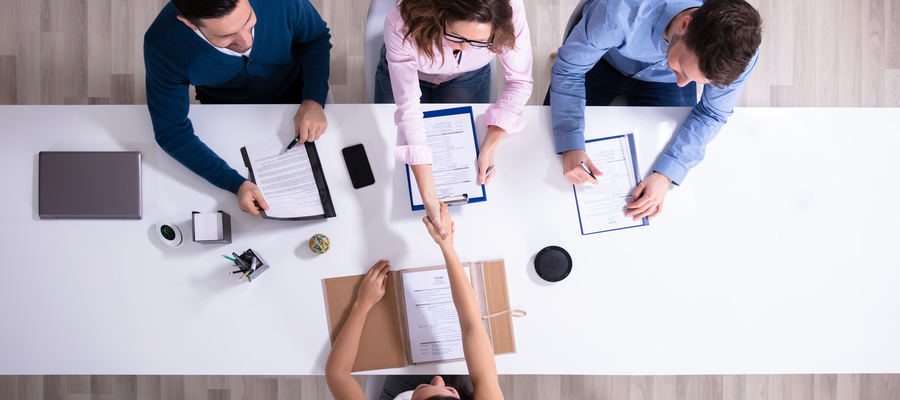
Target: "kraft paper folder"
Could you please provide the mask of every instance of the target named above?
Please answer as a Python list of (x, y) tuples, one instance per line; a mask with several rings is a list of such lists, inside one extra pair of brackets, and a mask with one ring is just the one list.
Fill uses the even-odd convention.
[[(396, 368), (413, 365), (405, 315), (405, 302), (403, 298), (403, 273), (432, 269), (445, 269), (446, 265), (393, 271), (388, 274), (385, 296), (370, 311), (363, 328), (357, 357), (352, 372), (391, 368)], [(504, 260), (497, 260), (463, 263), (463, 267), (468, 267), (474, 290), (484, 316), (510, 309), (505, 272)], [(322, 279), (330, 338), (333, 345), (344, 323), (348, 317), (364, 275)], [(483, 321), (496, 354), (516, 353), (516, 348), (511, 314), (505, 313)]]

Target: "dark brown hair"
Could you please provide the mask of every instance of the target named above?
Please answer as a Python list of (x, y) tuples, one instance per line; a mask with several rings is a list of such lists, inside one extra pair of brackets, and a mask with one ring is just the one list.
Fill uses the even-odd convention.
[[(416, 43), (420, 52), (433, 61), (435, 60), (434, 47), (443, 48), (442, 43), (445, 23), (456, 21), (486, 23), (491, 24), (493, 32), (493, 44), (488, 48), (495, 53), (500, 53), (515, 48), (515, 30), (512, 20), (512, 8), (508, 0), (401, 0), (398, 7), (406, 29), (404, 40)], [(441, 52), (442, 64), (445, 55)]]
[(691, 20), (683, 38), (686, 48), (697, 56), (701, 73), (714, 84), (720, 88), (731, 84), (743, 73), (761, 43), (761, 17), (753, 7), (743, 0), (708, 0), (691, 15)]
[[(473, 400), (472, 389), (470, 385), (472, 380), (461, 376), (456, 379), (450, 386), (456, 389), (457, 393), (460, 395), (459, 400)], [(456, 398), (448, 396), (437, 395), (424, 400), (457, 400)]]
[(218, 19), (228, 15), (237, 7), (239, 0), (172, 0), (172, 4), (182, 17), (197, 26), (203, 26), (203, 19)]

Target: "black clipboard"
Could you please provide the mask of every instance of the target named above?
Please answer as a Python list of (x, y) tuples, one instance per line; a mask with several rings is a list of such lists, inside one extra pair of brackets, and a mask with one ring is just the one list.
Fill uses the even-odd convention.
[[(323, 214), (299, 217), (284, 218), (268, 217), (265, 212), (261, 210), (262, 217), (266, 219), (295, 221), (325, 219), (326, 218), (336, 217), (336, 214), (319, 156), (314, 142), (304, 142), (305, 146), (321, 200), (324, 212)], [(252, 166), (245, 147), (241, 147), (241, 152), (244, 163), (249, 172), (248, 180), (256, 184)]]

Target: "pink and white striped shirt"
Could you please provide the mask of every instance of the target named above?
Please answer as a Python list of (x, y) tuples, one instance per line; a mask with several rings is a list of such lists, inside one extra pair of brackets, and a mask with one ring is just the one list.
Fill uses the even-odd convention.
[[(434, 48), (435, 59), (434, 63), (421, 53), (413, 40), (404, 42), (403, 38), (406, 28), (397, 6), (385, 17), (384, 38), (393, 94), (397, 108), (394, 117), (402, 144), (393, 149), (397, 160), (411, 165), (432, 164), (432, 153), (428, 146), (419, 99), (421, 95), (419, 80), (439, 84), (449, 81), (467, 72), (478, 70), (488, 64), (496, 54), (487, 49), (471, 47), (462, 54), (460, 62), (454, 57), (452, 48), (443, 39), (442, 48)], [(532, 68), (532, 55), (529, 29), (527, 24), (523, 0), (510, 0), (517, 47), (497, 55), (503, 67), (506, 86), (499, 95), (496, 103), (490, 106), (485, 115), (486, 124), (503, 128), (509, 135), (523, 130), (527, 122), (522, 116), (526, 104), (531, 95), (533, 83)], [(441, 51), (445, 61), (441, 63)]]

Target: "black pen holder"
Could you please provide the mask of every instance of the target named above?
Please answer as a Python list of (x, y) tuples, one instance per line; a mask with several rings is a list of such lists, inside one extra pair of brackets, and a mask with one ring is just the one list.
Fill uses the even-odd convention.
[(246, 275), (249, 281), (256, 279), (271, 266), (263, 259), (259, 253), (251, 249), (249, 249), (237, 256), (236, 265), (241, 271), (245, 273), (250, 269), (250, 273)]

